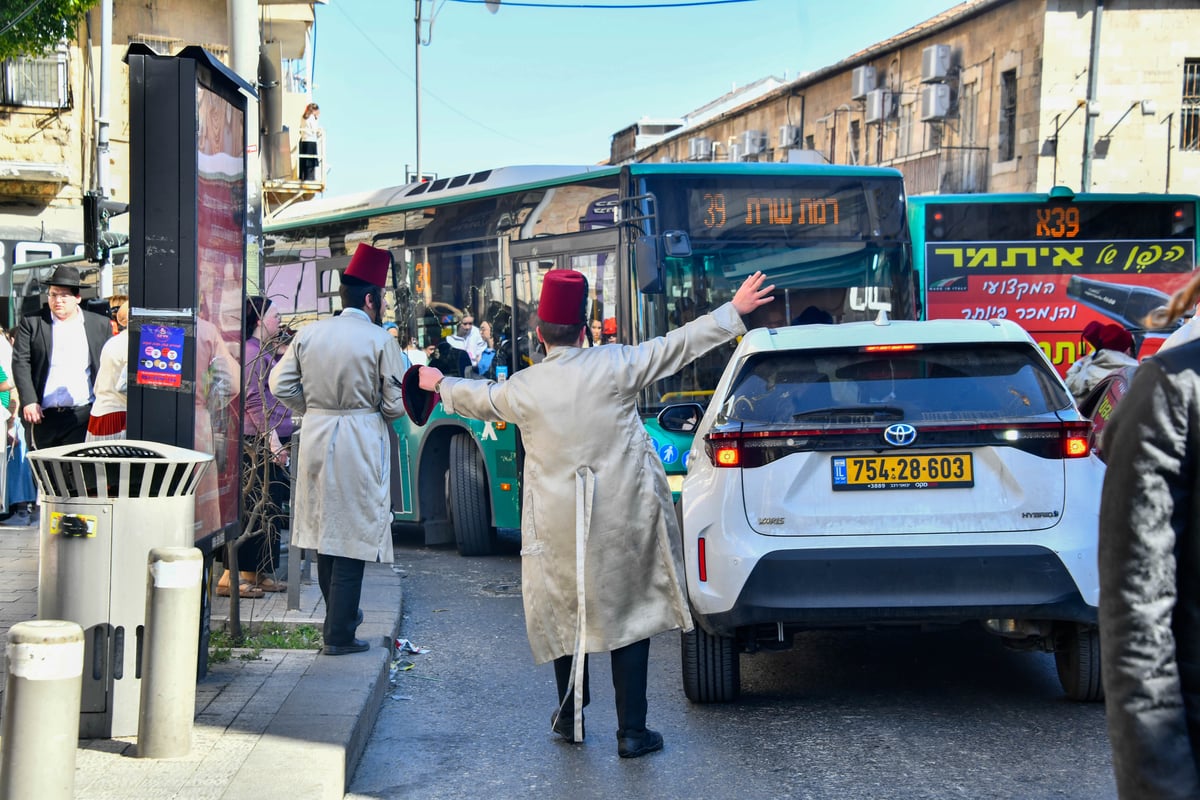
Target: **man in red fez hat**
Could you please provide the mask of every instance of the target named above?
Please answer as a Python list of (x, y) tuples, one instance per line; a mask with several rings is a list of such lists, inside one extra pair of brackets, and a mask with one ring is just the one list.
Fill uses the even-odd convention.
[(1084, 354), (1070, 366), (1065, 378), (1065, 383), (1078, 402), (1082, 402), (1096, 385), (1109, 373), (1123, 367), (1137, 364), (1137, 360), (1132, 355), (1133, 337), (1123, 326), (1093, 320), (1086, 325), (1081, 334), (1082, 340), (1093, 347), (1092, 351)]
[(603, 335), (603, 344), (616, 343), (618, 334), (617, 322), (614, 316), (604, 320), (602, 329)]
[(382, 293), (391, 263), (391, 253), (360, 243), (340, 281), (341, 314), (302, 327), (270, 375), (269, 387), (276, 399), (304, 418), (302, 442), (295, 465), (293, 501), (295, 508), (292, 547), (317, 550), (318, 580), (326, 608), (323, 652), (327, 655), (345, 655), (369, 650), (369, 643), (356, 638), (356, 629), (362, 618), (359, 603), (365, 562), (392, 561), (389, 422), (403, 415), (401, 380), (408, 365), (398, 342), (381, 327), (384, 304)]
[[(536, 664), (554, 662), (559, 701), (551, 719), (552, 730), (570, 743), (584, 739), (583, 710), (589, 699), (587, 653), (610, 651), (618, 721), (617, 747), (620, 757), (637, 757), (663, 748), (663, 736), (646, 727), (649, 638), (658, 632), (693, 627), (685, 594), (680, 533), (664, 468), (646, 432), (636, 404), (640, 391), (677, 370), (747, 330), (741, 318), (772, 299), (761, 272), (743, 282), (731, 302), (659, 338), (634, 346), (583, 347), (587, 331), (587, 279), (579, 272), (554, 269), (543, 276), (536, 332), (548, 352), (543, 360), (499, 382), (444, 377), (438, 368), (419, 367), (419, 388), (439, 392), (446, 411), (477, 419), (518, 424), (526, 452), (522, 526), (522, 592), (528, 637)], [(576, 571), (577, 553), (581, 554), (582, 571)]]

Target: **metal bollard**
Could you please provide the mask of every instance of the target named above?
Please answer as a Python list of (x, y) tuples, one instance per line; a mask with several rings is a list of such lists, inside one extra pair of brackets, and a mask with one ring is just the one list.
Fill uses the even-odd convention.
[(70, 800), (74, 792), (76, 751), (79, 731), (84, 645), (83, 629), (73, 621), (35, 620), (15, 624), (9, 631), (6, 652), (8, 670), (0, 735), (0, 800), (35, 798), (42, 800)]
[(144, 758), (168, 758), (185, 756), (189, 754), (194, 720), (200, 610), (200, 587), (203, 569), (203, 556), (197, 548), (163, 547), (150, 550), (138, 731), (137, 756)]

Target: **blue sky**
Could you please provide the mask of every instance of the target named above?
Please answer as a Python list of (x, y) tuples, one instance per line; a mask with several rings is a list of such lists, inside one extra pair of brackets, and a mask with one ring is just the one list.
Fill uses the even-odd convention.
[[(540, 8), (502, 5), (494, 15), (481, 4), (436, 0), (430, 44), (421, 48), (421, 170), (444, 177), (507, 164), (592, 164), (607, 158), (612, 134), (643, 117), (680, 117), (729, 91), (770, 75), (790, 78), (833, 63), (957, 5), (953, 0), (757, 0), (651, 9)], [(415, 0), (332, 0), (317, 7), (314, 100), (320, 104), (327, 145), (327, 196), (401, 184), (416, 160), (414, 24)], [(683, 3), (689, 0), (523, 0), (523, 2), (621, 6)]]

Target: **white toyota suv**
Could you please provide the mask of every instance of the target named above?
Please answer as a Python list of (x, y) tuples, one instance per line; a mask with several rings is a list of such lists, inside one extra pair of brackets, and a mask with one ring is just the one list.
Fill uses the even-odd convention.
[(954, 625), (977, 621), (1015, 647), (1052, 650), (1066, 695), (1079, 700), (1101, 700), (1098, 628), (1097, 525), (1103, 463), (1089, 451), (1089, 427), (1051, 364), (1027, 333), (1012, 321), (906, 321), (881, 321), (751, 330), (737, 348), (697, 426), (697, 406), (670, 406), (659, 415), (664, 426), (697, 427), (680, 501), (688, 595), (697, 629), (682, 638), (683, 685), (690, 700), (703, 703), (733, 700), (739, 693), (739, 654), (788, 646), (801, 630), (896, 625)]

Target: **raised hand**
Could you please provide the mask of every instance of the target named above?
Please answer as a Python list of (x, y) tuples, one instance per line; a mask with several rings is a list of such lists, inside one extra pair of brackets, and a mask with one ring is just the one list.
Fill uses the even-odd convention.
[(746, 278), (732, 299), (732, 304), (740, 315), (744, 316), (761, 306), (771, 302), (774, 298), (769, 295), (776, 288), (773, 284), (765, 286), (762, 285), (766, 279), (764, 273), (758, 271)]

